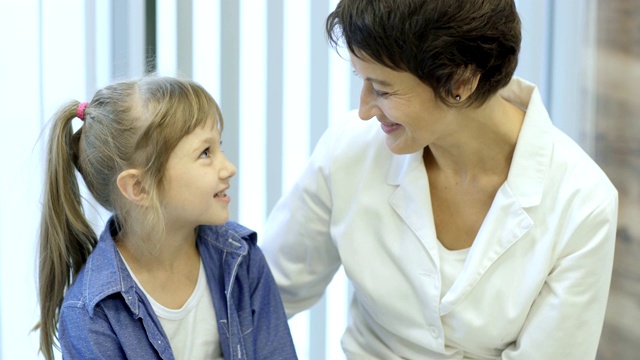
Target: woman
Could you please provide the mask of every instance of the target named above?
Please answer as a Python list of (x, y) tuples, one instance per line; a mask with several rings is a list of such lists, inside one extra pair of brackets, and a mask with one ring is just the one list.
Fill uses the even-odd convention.
[(553, 126), (535, 86), (514, 76), (520, 44), (520, 21), (513, 0), (472, 1), (460, 0), (341, 0), (326, 22), (331, 45), (346, 44), (354, 70), (363, 80), (359, 110), (348, 114), (323, 136), (299, 180), (272, 210), (265, 233), (264, 251), (279, 286), (289, 317), (313, 305), (320, 297), (341, 264), (354, 288), (349, 323), (341, 342), (348, 359), (594, 359), (604, 316), (612, 268), (617, 212), (617, 192), (601, 169), (570, 138)]

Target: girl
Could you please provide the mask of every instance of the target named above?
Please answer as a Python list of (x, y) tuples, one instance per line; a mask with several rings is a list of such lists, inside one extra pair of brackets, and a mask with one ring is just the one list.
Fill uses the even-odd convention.
[[(278, 290), (256, 241), (256, 233), (228, 220), (230, 199), (226, 192), (236, 170), (220, 149), (223, 119), (215, 100), (195, 82), (163, 77), (148, 77), (137, 81), (120, 82), (100, 90), (88, 104), (73, 101), (62, 107), (54, 117), (50, 138), (43, 212), (41, 222), (39, 271), (41, 319), (38, 325), (41, 332), (40, 349), (47, 359), (53, 359), (53, 346), (58, 338), (65, 359), (295, 359), (296, 355)], [(75, 169), (79, 172), (95, 199), (113, 214), (98, 239), (84, 216)], [(71, 122), (76, 116), (85, 122), (74, 134)]]

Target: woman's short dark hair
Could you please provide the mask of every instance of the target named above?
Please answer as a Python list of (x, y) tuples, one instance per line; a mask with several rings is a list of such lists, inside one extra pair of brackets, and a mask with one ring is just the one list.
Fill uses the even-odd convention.
[(465, 105), (482, 105), (486, 100), (508, 84), (516, 68), (521, 39), (520, 20), (513, 0), (341, 0), (335, 9), (326, 19), (326, 30), (330, 44), (336, 49), (342, 39), (350, 52), (359, 58), (367, 57), (380, 64), (395, 70), (409, 72), (431, 88), (443, 103), (451, 105), (454, 85), (466, 77), (480, 76), (476, 89), (465, 101)]

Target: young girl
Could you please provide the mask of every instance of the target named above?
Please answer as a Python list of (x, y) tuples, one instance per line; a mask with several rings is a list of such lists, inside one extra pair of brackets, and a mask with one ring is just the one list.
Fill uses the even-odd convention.
[[(43, 212), (41, 223), (39, 272), (41, 319), (38, 325), (41, 332), (40, 349), (47, 359), (53, 359), (53, 348), (58, 338), (64, 359), (295, 359), (296, 355), (278, 290), (256, 241), (256, 233), (228, 220), (229, 180), (237, 171), (219, 148), (223, 119), (215, 100), (200, 86), (190, 81), (161, 77), (149, 77), (136, 81), (120, 82), (100, 90), (89, 103), (69, 102), (54, 117), (50, 136)], [(98, 239), (83, 214), (76, 170), (80, 173), (91, 193), (102, 206), (113, 213)], [(85, 121), (74, 134), (72, 120), (77, 117)]]

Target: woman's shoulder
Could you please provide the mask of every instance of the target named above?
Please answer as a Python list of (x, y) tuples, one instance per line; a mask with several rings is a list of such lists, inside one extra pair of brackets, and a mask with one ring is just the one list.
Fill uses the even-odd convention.
[(559, 129), (555, 129), (552, 133), (552, 148), (545, 171), (542, 175), (542, 193), (541, 204), (549, 211), (556, 211), (578, 217), (585, 217), (599, 209), (615, 208), (618, 200), (618, 194), (617, 190), (608, 176), (596, 161), (575, 141)]
[(542, 196), (554, 202), (569, 198), (578, 199), (588, 198), (591, 203), (609, 201), (618, 194), (613, 185), (605, 173), (586, 151), (573, 139), (565, 133), (552, 122), (538, 94), (534, 91), (527, 106), (527, 113), (516, 146), (508, 180), (518, 193), (527, 194), (529, 200)]
[(560, 130), (556, 128), (553, 134), (553, 151), (551, 159), (551, 165), (552, 171), (557, 172), (564, 180), (564, 182), (580, 190), (588, 190), (593, 191), (592, 196), (600, 192), (603, 196), (617, 194), (617, 191), (607, 175), (601, 167), (579, 144), (566, 134)]

